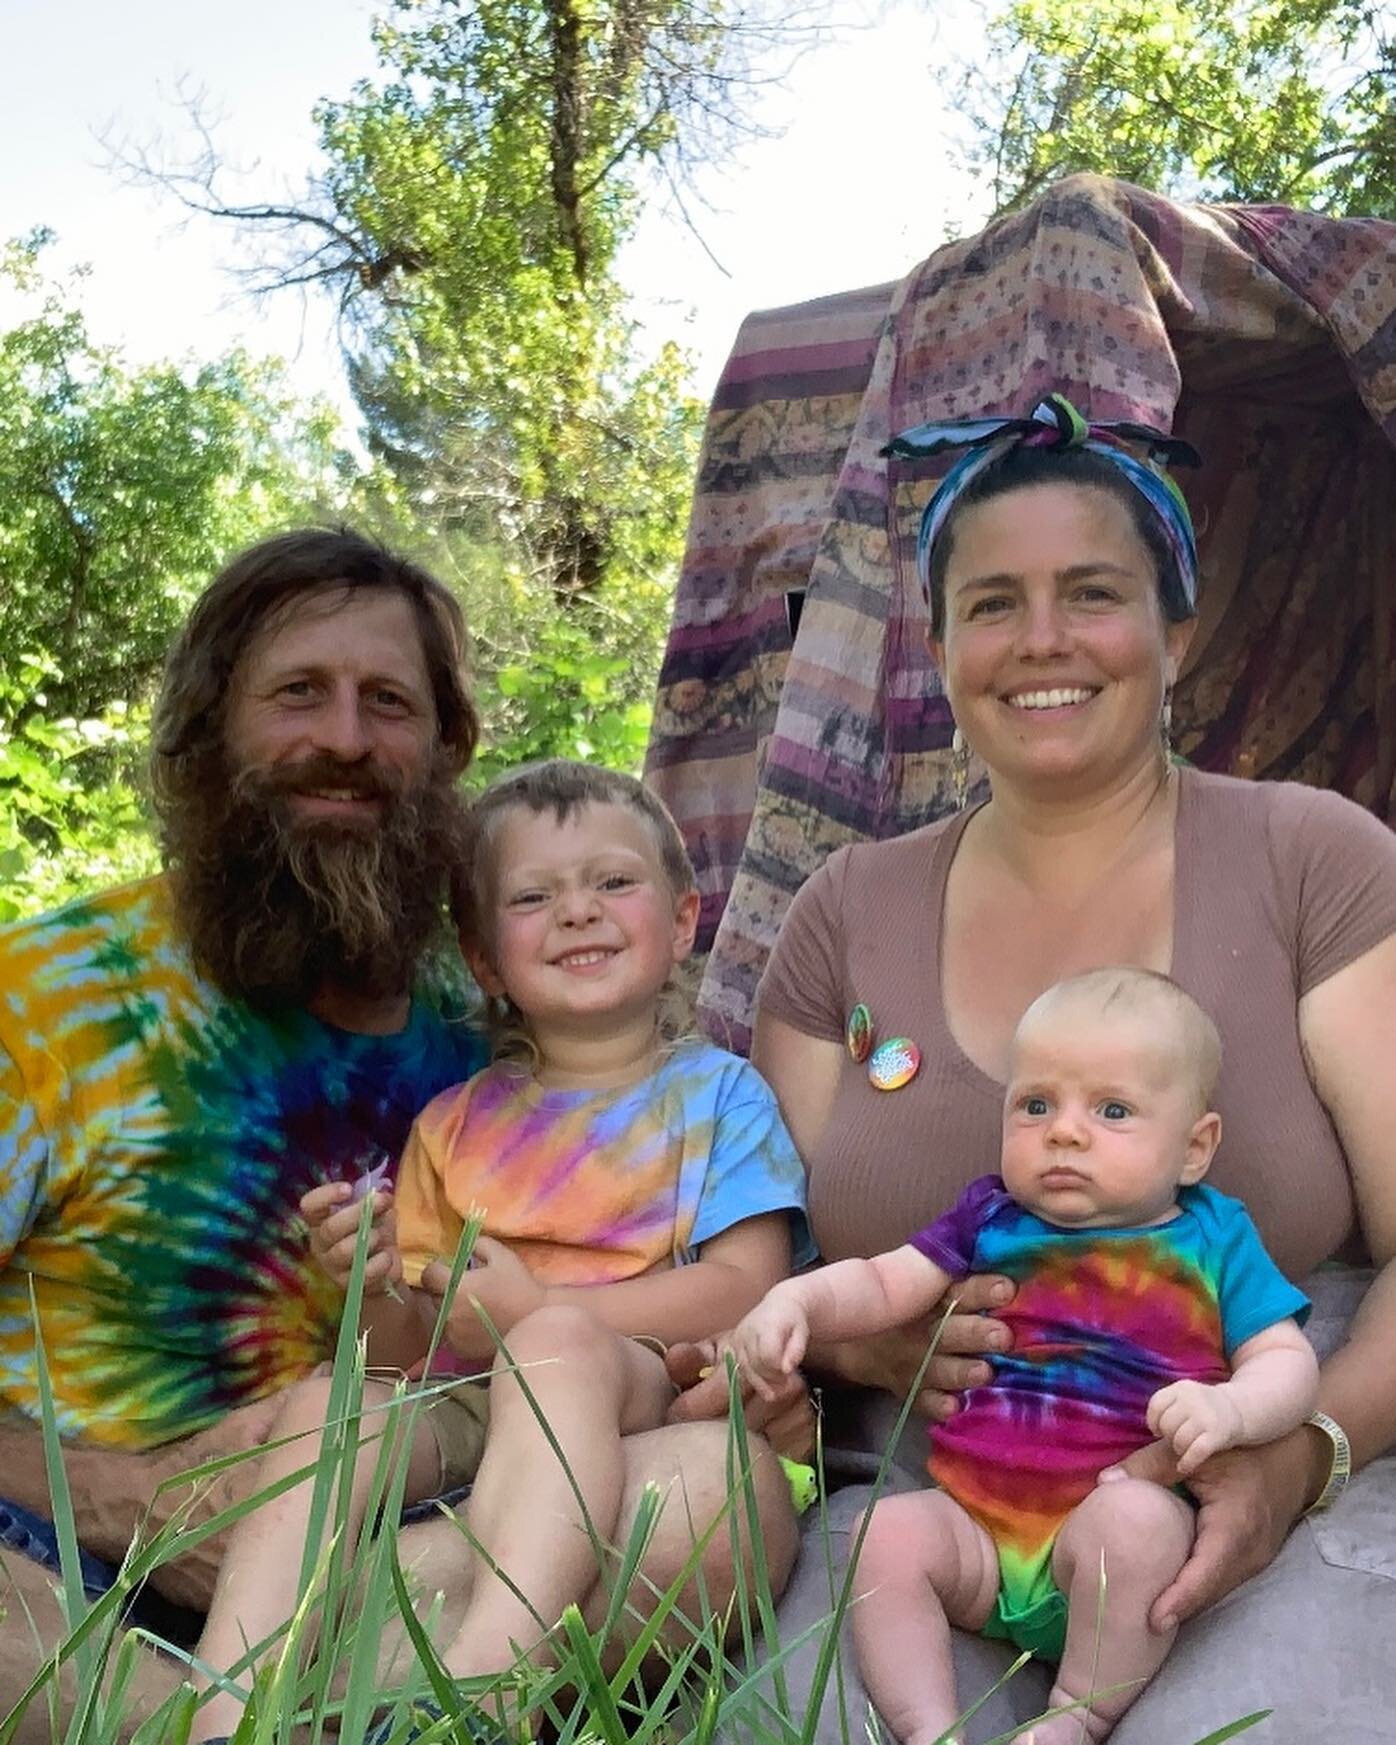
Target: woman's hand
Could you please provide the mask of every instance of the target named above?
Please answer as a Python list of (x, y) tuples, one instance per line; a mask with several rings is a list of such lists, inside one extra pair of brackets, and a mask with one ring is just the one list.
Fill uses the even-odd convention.
[(941, 1308), (909, 1324), (870, 1338), (811, 1348), (807, 1358), (811, 1366), (825, 1370), (853, 1385), (880, 1388), (902, 1401), (915, 1383), (932, 1338), (937, 1348), (925, 1366), (914, 1408), (932, 1420), (945, 1421), (958, 1409), (957, 1394), (991, 1379), (989, 1367), (981, 1358), (986, 1353), (1007, 1350), (1012, 1342), (1009, 1328), (981, 1312), (1006, 1305), (1011, 1300), (1015, 1290), (1010, 1280), (996, 1275), (972, 1275), (957, 1283), (946, 1297), (958, 1306), (948, 1317)]
[[(719, 1420), (728, 1416), (730, 1401), (725, 1339), (673, 1344), (666, 1355), (666, 1365), (671, 1381), (682, 1390), (669, 1409), (666, 1422), (679, 1423)], [(744, 1417), (748, 1430), (761, 1434), (777, 1453), (793, 1460), (808, 1460), (815, 1444), (815, 1417), (808, 1389), (798, 1371), (785, 1378), (768, 1399), (762, 1398), (739, 1372)]]
[[(1150, 1627), (1161, 1634), (1200, 1612), (1268, 1566), (1325, 1480), (1328, 1444), (1303, 1425), (1282, 1439), (1256, 1447), (1231, 1448), (1211, 1457), (1185, 1481), (1198, 1504), (1197, 1530), (1191, 1555), (1176, 1578), (1155, 1601), (1150, 1613)], [(1157, 1441), (1100, 1475), (1100, 1484), (1125, 1475), (1171, 1486), (1178, 1478), (1177, 1460), (1166, 1444)]]

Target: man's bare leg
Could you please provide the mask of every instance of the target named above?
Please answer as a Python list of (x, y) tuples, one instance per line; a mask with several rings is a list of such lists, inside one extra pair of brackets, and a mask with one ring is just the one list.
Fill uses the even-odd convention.
[[(59, 1577), (17, 1553), (6, 1550), (0, 1573), (0, 1717), (25, 1691), (52, 1652), (69, 1633), (55, 1591)], [(127, 1737), (169, 1697), (180, 1682), (181, 1666), (144, 1650), (127, 1693), (129, 1709), (120, 1737)], [(51, 1724), (48, 1692), (32, 1702), (18, 1729), (15, 1745), (51, 1745), (56, 1735)], [(71, 1666), (60, 1679), (60, 1711), (66, 1720), (78, 1695)]]
[(927, 1745), (947, 1734), (959, 1716), (951, 1647), (950, 1626), (978, 1630), (988, 1618), (999, 1584), (999, 1560), (990, 1535), (954, 1500), (941, 1491), (926, 1490), (881, 1498), (870, 1510), (850, 1608), (853, 1636), (866, 1688), (888, 1728), (903, 1745)]

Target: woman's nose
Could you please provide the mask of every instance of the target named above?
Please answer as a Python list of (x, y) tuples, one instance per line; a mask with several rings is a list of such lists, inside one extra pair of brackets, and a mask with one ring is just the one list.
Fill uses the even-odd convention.
[(1068, 640), (1065, 616), (1055, 596), (1046, 598), (1028, 598), (1019, 620), (1018, 651), (1023, 657), (1039, 659), (1049, 658), (1065, 651)]

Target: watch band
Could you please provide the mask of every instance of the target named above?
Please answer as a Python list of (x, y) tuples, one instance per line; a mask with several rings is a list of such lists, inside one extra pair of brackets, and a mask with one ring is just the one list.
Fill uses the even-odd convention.
[(1305, 1422), (1322, 1432), (1332, 1445), (1332, 1462), (1326, 1482), (1318, 1497), (1304, 1513), (1310, 1515), (1328, 1509), (1347, 1486), (1351, 1475), (1351, 1452), (1349, 1440), (1344, 1430), (1330, 1415), (1316, 1409)]

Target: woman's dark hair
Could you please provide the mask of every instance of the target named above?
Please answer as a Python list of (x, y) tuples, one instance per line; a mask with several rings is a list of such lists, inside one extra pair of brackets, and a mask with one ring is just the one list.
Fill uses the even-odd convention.
[(940, 641), (945, 631), (945, 581), (958, 519), (969, 508), (1015, 491), (1046, 484), (1063, 484), (1102, 490), (1117, 499), (1127, 510), (1134, 528), (1155, 563), (1159, 601), (1165, 618), (1172, 623), (1194, 618), (1196, 610), (1188, 601), (1172, 550), (1157, 516), (1146, 499), (1108, 459), (1087, 449), (1019, 445), (1009, 450), (972, 479), (955, 502), (938, 535), (929, 557), (931, 634)]
[(177, 801), (186, 779), (204, 779), (210, 754), (221, 755), (225, 712), (236, 665), (256, 634), (301, 599), (317, 593), (381, 591), (400, 594), (411, 604), (436, 708), (440, 749), (447, 766), (457, 773), (467, 766), (478, 739), (479, 724), (466, 677), (467, 635), (462, 610), (453, 595), (425, 570), (352, 530), (297, 529), (265, 539), (235, 556), (221, 571), (195, 605), (169, 655), (153, 721), (152, 782), (157, 805)]

